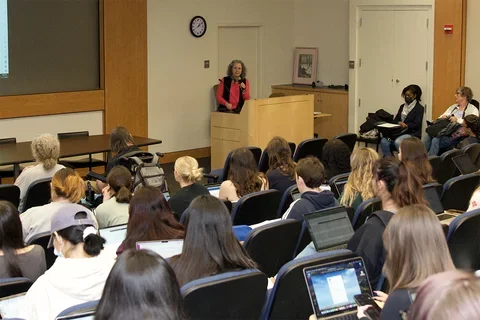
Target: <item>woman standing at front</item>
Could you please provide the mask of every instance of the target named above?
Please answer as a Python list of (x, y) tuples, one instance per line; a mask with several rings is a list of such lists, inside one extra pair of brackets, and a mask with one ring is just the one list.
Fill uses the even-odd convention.
[(240, 112), (243, 106), (245, 100), (250, 100), (250, 87), (249, 82), (246, 78), (246, 74), (247, 70), (244, 63), (240, 60), (234, 60), (228, 65), (227, 72), (227, 76), (223, 78), (217, 88), (216, 97), (217, 103), (219, 104), (218, 111), (231, 111)]

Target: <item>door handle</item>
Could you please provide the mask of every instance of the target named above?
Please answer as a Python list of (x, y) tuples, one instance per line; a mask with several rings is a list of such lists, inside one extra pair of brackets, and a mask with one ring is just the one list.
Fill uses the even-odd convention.
[(396, 83), (399, 83), (401, 81), (398, 79), (396, 79)]

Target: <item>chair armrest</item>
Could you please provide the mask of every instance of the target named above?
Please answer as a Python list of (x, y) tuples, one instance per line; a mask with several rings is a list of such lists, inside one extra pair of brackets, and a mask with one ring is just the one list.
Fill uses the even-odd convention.
[(215, 182), (213, 183), (217, 183), (219, 178), (219, 176), (217, 175), (207, 174), (203, 174), (204, 177), (208, 179), (211, 179)]

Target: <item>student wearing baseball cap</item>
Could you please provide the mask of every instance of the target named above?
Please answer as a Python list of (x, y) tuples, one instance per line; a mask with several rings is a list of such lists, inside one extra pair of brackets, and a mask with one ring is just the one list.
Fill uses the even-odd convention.
[(51, 221), (51, 237), (48, 247), (54, 247), (55, 252), (58, 257), (52, 267), (33, 284), (26, 294), (28, 319), (54, 319), (62, 310), (78, 304), (100, 299), (106, 279), (114, 263), (114, 260), (100, 254), (106, 240), (98, 235), (95, 218), (91, 212), (81, 205), (75, 204), (67, 204), (54, 215)]

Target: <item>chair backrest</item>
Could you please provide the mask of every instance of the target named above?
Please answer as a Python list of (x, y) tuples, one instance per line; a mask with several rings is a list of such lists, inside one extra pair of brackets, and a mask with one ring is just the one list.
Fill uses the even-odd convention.
[(347, 134), (343, 134), (335, 136), (333, 139), (337, 139), (343, 141), (349, 148), (351, 152), (353, 152), (355, 145), (357, 141), (357, 134), (353, 133), (345, 133)]
[(10, 184), (0, 184), (0, 200), (3, 200), (11, 202), (14, 206), (18, 208), (20, 200), (20, 190), (18, 186)]
[(295, 152), (296, 148), (296, 144), (293, 142), (288, 142), (291, 152), (292, 155), (292, 159)]
[(374, 212), (382, 209), (382, 204), (380, 199), (376, 198), (372, 198), (364, 201), (360, 204), (356, 210), (352, 221), (352, 225), (354, 229), (355, 230), (356, 230), (362, 226), (365, 222), (368, 217)]
[(44, 250), (47, 270), (53, 265), (57, 257), (54, 253), (54, 249), (53, 247), (47, 248), (51, 236), (51, 232), (47, 231), (33, 236), (28, 242), (28, 245), (32, 245), (35, 244), (41, 246)]
[[(221, 177), (221, 181), (218, 182), (221, 182), (227, 180), (228, 180), (228, 176), (230, 168), (230, 163), (233, 151), (233, 150), (229, 152), (225, 161), (223, 169), (223, 173)], [(258, 167), (262, 153), (262, 150), (257, 147), (253, 147), (249, 146), (251, 147), (246, 147), (246, 149), (250, 150), (252, 153), (254, 157), (255, 161)]]
[(432, 178), (435, 180), (437, 180), (437, 175), (439, 167), (441, 162), (441, 158), (438, 156), (432, 156), (428, 157), (429, 162), (432, 167)]
[(322, 151), (324, 146), (329, 139), (323, 138), (314, 138), (312, 139), (308, 139), (300, 142), (293, 156), (293, 161), (298, 162), (299, 160), (308, 156), (314, 156), (321, 160), (322, 158)]
[(98, 305), (99, 301), (100, 300), (93, 300), (95, 301), (91, 301), (73, 306), (68, 308), (64, 310), (55, 318), (56, 320), (79, 319), (82, 317), (93, 316)]
[(480, 174), (476, 172), (469, 174), (460, 176), (449, 179), (443, 186), (443, 192), (442, 190), (441, 200), (444, 210), (453, 209), (464, 211), (468, 210), (469, 202), (471, 196), (480, 183)]
[(304, 249), (312, 241), (310, 233), (308, 229), (307, 223), (303, 220), (302, 225), (302, 226), (299, 237), (297, 241), (296, 247), (293, 254), (293, 259)]
[(181, 293), (184, 299), (185, 306), (190, 319), (258, 319), (260, 315), (265, 299), (267, 284), (267, 276), (260, 271), (255, 269), (248, 269), (246, 270), (229, 272), (200, 279), (190, 282), (181, 287)]
[(476, 168), (480, 168), (480, 143), (476, 143), (468, 145), (462, 149), (463, 154), (467, 154), (472, 162), (474, 164), (478, 167)]
[(18, 294), (27, 292), (33, 283), (30, 279), (22, 277), (15, 277), (13, 278), (0, 278), (0, 298), (6, 297)]
[(454, 157), (463, 153), (461, 152), (463, 151), (456, 149), (445, 152), (440, 156), (441, 160), (438, 169), (436, 173), (437, 177), (437, 183), (444, 184), (448, 180), (453, 177), (456, 173), (459, 174), (459, 173), (452, 159)]
[(271, 93), (269, 96), (269, 98), (279, 97), (283, 97), (286, 96), (285, 93), (281, 92), (274, 92), (276, 93)]
[(457, 268), (470, 270), (470, 271), (479, 269), (480, 265), (480, 209), (479, 209), (464, 213), (458, 216), (450, 223), (447, 237), (447, 241), (453, 262)]
[(308, 319), (313, 312), (308, 291), (305, 283), (303, 271), (304, 268), (321, 264), (338, 261), (350, 258), (356, 257), (357, 255), (348, 250), (338, 250), (329, 252), (315, 253), (314, 255), (294, 260), (284, 265), (277, 274), (275, 284), (268, 297), (262, 315), (262, 319)]
[(296, 184), (291, 186), (283, 193), (282, 198), (281, 198), (277, 214), (277, 217), (280, 218), (286, 211), (294, 200), (292, 196), (294, 192), (298, 191), (298, 188)]
[(78, 137), (82, 137), (89, 136), (89, 131), (79, 131), (75, 132), (70, 132), (58, 133), (57, 136), (59, 140), (69, 138)]
[(266, 220), (272, 220), (276, 218), (281, 196), (280, 191), (271, 189), (252, 193), (247, 195), (246, 195), (239, 199), (232, 213), (232, 217), (233, 225), (250, 225), (262, 222)]
[(16, 138), (14, 137), (10, 138), (4, 138), (0, 139), (0, 144), (7, 144), (16, 143)]
[(274, 222), (254, 229), (248, 233), (244, 241), (244, 246), (250, 257), (258, 264), (258, 268), (269, 277), (275, 276), (283, 265), (292, 259), (300, 233), (301, 227), (301, 222), (293, 219), (288, 219)]
[(329, 180), (329, 184), (332, 192), (334, 193), (336, 199), (337, 197), (337, 200), (342, 193), (343, 193), (344, 187), (347, 182), (350, 175), (350, 173), (343, 173), (345, 174), (340, 174), (333, 177)]
[(23, 211), (25, 211), (32, 207), (45, 205), (49, 203), (51, 198), (51, 190), (50, 185), (52, 178), (45, 178), (33, 182), (29, 187), (26, 193), (23, 207)]
[(474, 99), (473, 99), (469, 102), (476, 107), (478, 109), (480, 109), (480, 105), (479, 101), (478, 101)]

